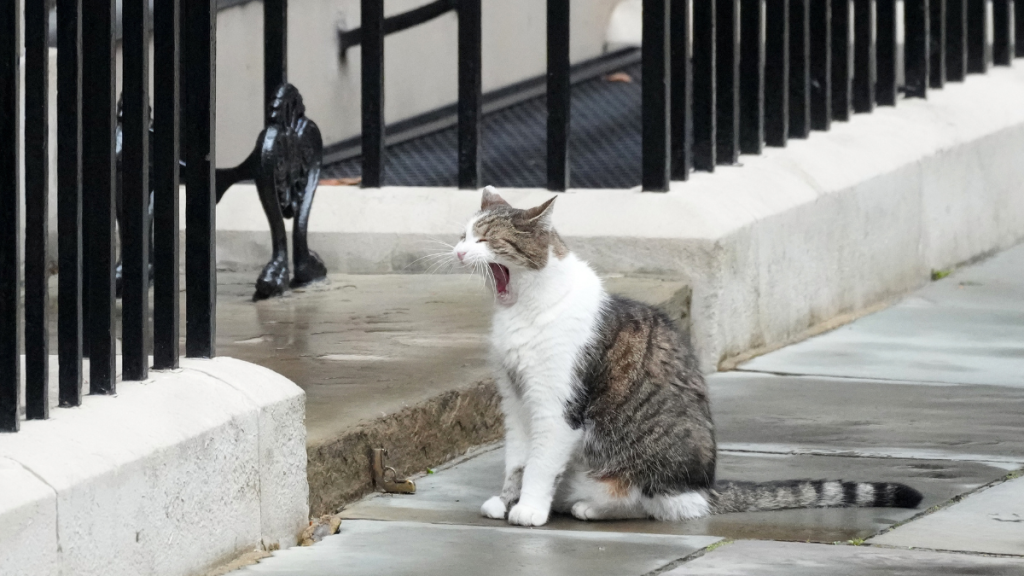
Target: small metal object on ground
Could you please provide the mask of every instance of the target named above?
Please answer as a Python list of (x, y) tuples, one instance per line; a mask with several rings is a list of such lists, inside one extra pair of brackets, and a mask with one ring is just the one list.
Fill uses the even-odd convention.
[(374, 483), (377, 489), (387, 493), (395, 493), (414, 494), (416, 489), (415, 484), (412, 480), (399, 477), (395, 469), (385, 465), (387, 454), (386, 448), (373, 449), (372, 460), (372, 470)]

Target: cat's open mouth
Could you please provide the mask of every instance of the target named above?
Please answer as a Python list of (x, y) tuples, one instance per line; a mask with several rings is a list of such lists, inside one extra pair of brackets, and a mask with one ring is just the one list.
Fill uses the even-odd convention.
[(508, 297), (508, 286), (510, 279), (510, 273), (508, 268), (503, 265), (495, 263), (489, 263), (489, 266), (494, 282), (495, 289), (499, 297)]

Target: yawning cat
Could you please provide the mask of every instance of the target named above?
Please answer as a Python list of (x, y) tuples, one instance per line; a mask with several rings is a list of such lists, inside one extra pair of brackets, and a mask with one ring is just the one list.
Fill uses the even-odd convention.
[(652, 517), (663, 520), (682, 520), (720, 513), (794, 508), (856, 506), (916, 507), (923, 496), (904, 484), (801, 480), (759, 483), (715, 481), (716, 442), (705, 382), (688, 348), (667, 316), (647, 305), (606, 293), (597, 274), (567, 248), (551, 224), (554, 198), (527, 211), (514, 208), (488, 187), (484, 190), (481, 211), (471, 218), (453, 253), (458, 260), (486, 276), (497, 298), (490, 343), (505, 420), (505, 483), (501, 494), (484, 502), (481, 514), (525, 526), (545, 525), (552, 509), (586, 520)]

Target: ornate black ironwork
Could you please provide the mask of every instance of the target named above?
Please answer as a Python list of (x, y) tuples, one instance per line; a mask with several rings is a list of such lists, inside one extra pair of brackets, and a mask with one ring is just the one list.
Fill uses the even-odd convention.
[[(303, 286), (326, 277), (326, 268), (318, 254), (308, 248), (307, 233), (310, 210), (319, 180), (323, 151), (321, 134), (316, 124), (306, 117), (302, 96), (293, 85), (286, 83), (279, 87), (271, 104), (268, 126), (262, 131), (250, 156), (237, 167), (217, 170), (217, 203), (232, 185), (244, 180), (254, 180), (270, 227), (274, 255), (258, 276), (253, 300), (258, 300), (280, 295), (289, 287)], [(121, 167), (122, 150), (121, 105), (119, 101), (116, 146), (118, 171), (117, 208), (119, 235), (122, 210)], [(294, 275), (289, 283), (289, 266), (284, 218), (294, 218), (293, 245)], [(117, 293), (120, 297), (122, 285), (122, 266), (119, 260), (115, 273)], [(153, 215), (153, 196), (151, 183), (149, 215)], [(151, 124), (150, 148), (154, 141)], [(148, 272), (152, 282), (152, 263)], [(150, 246), (152, 262), (152, 241)]]
[(282, 294), (288, 286), (289, 273), (284, 218), (294, 218), (293, 241), (293, 255), (294, 273), (290, 283), (291, 287), (303, 286), (326, 277), (326, 268), (320, 257), (308, 247), (307, 232), (310, 210), (319, 180), (323, 151), (321, 134), (316, 124), (306, 117), (302, 96), (293, 85), (285, 83), (278, 88), (270, 110), (268, 125), (258, 137), (254, 152), (236, 168), (217, 170), (217, 198), (218, 202), (231, 185), (246, 179), (254, 180), (271, 229), (273, 256), (258, 277), (253, 299), (258, 300)]

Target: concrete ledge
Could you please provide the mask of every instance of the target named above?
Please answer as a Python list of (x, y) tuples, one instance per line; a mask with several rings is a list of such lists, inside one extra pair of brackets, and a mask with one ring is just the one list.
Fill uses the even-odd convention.
[(184, 360), (179, 371), (154, 373), (146, 383), (119, 383), (117, 396), (89, 396), (79, 409), (52, 409), (50, 421), (24, 421), (21, 433), (0, 436), (0, 561), (4, 574), (195, 575), (255, 548), (274, 549), (293, 545), (308, 519), (303, 392), (290, 381), (266, 369), (234, 359), (222, 358), (214, 360)]
[[(712, 371), (723, 360), (767, 344), (782, 343), (812, 326), (841, 314), (857, 311), (923, 284), (932, 272), (1008, 246), (1024, 238), (1024, 79), (1024, 64), (998, 68), (929, 94), (929, 100), (911, 99), (812, 134), (808, 140), (791, 140), (787, 148), (770, 148), (761, 156), (742, 156), (741, 166), (718, 168), (715, 174), (696, 173), (689, 182), (675, 182), (668, 194), (644, 194), (636, 190), (574, 190), (559, 199), (554, 222), (571, 247), (603, 272), (676, 274), (693, 287), (693, 336), (702, 367)], [(332, 272), (379, 273), (425, 270), (416, 260), (436, 248), (435, 240), (455, 241), (462, 223), (478, 208), (479, 193), (447, 189), (413, 188), (360, 189), (323, 187), (318, 193), (310, 224), (310, 242)], [(226, 195), (219, 210), (218, 257), (224, 267), (260, 268), (269, 256), (269, 234), (254, 190), (240, 187)], [(544, 190), (506, 190), (506, 197), (518, 206), (535, 205), (551, 195)]]

